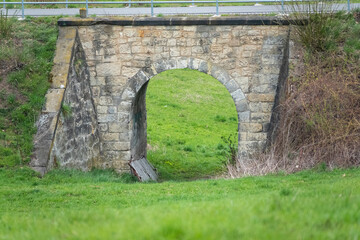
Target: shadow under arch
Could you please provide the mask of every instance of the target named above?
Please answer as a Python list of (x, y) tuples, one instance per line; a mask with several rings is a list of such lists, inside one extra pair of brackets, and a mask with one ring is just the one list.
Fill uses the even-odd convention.
[[(130, 106), (129, 126), (130, 140), (131, 161), (146, 157), (147, 137), (146, 101), (145, 100), (147, 87), (150, 79), (163, 71), (175, 69), (184, 69), (186, 68), (199, 71), (210, 75), (222, 83), (230, 94), (234, 102), (237, 111), (238, 119), (238, 125), (245, 122), (249, 122), (250, 118), (250, 113), (248, 104), (245, 96), (240, 86), (227, 72), (227, 71), (219, 66), (204, 60), (192, 58), (173, 58), (169, 59), (164, 59), (151, 63), (147, 63), (145, 67), (140, 70), (132, 77), (127, 81), (126, 86), (121, 94), (120, 102), (127, 102)], [(238, 128), (238, 141), (240, 145), (239, 126)]]

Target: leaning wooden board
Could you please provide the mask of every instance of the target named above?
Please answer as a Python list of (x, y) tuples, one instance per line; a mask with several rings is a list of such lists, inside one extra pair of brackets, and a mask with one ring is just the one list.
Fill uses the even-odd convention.
[(158, 179), (158, 177), (155, 168), (150, 164), (146, 158), (140, 158), (142, 159), (131, 161), (129, 164), (132, 172), (141, 182), (152, 181), (157, 181)]

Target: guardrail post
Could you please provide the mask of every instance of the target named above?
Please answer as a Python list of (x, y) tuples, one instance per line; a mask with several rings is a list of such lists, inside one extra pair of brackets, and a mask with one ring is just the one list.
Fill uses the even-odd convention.
[(155, 16), (154, 15), (153, 8), (153, 0), (151, 0), (151, 17)]
[(131, 7), (131, 0), (129, 0), (129, 7)]
[(218, 0), (216, 0), (216, 15), (219, 15), (219, 7)]
[(86, 0), (86, 17), (88, 17), (88, 0)]
[(24, 19), (24, 0), (22, 0), (22, 19)]
[(3, 0), (3, 8), (6, 9), (6, 7), (5, 0)]
[(281, 0), (281, 4), (282, 12), (284, 12), (284, 0)]
[(350, 5), (350, 0), (348, 0), (347, 2), (348, 10), (349, 14), (351, 10)]
[(194, 0), (192, 0), (192, 6), (195, 6)]
[(66, 8), (68, 8), (68, 0), (66, 0)]

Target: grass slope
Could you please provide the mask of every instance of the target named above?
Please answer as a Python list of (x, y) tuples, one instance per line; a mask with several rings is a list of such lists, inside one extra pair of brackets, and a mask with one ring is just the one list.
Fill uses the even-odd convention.
[(53, 171), (41, 179), (37, 178), (32, 171), (25, 168), (13, 170), (0, 169), (0, 239), (214, 239), (360, 239), (360, 169), (325, 171), (307, 171), (285, 176), (277, 175), (261, 177), (253, 177), (231, 180), (206, 180), (190, 182), (167, 182), (156, 184), (131, 183), (130, 176), (117, 176), (111, 172), (101, 171), (86, 173), (71, 171)]
[[(0, 167), (21, 164), (28, 161), (32, 150), (32, 143), (33, 135), (36, 130), (34, 125), (44, 101), (44, 96), (49, 86), (48, 79), (48, 75), (53, 65), (52, 61), (55, 49), (57, 37), (57, 18), (28, 18), (23, 21), (19, 21), (13, 18), (5, 18), (3, 15), (0, 19), (2, 25), (0, 37)], [(7, 32), (3, 31), (5, 25), (9, 27)]]
[(221, 138), (233, 135), (237, 144), (237, 112), (232, 97), (226, 89), (220, 82), (209, 75), (194, 70), (184, 69), (166, 71), (154, 77), (149, 83), (146, 98), (148, 122), (147, 130), (149, 147), (148, 158), (158, 169), (163, 179), (186, 179), (209, 176), (224, 170), (226, 146)]

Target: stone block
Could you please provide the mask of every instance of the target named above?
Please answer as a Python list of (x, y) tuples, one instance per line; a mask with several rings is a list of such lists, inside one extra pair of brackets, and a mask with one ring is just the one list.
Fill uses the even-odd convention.
[(49, 89), (46, 95), (45, 94), (46, 101), (44, 106), (42, 110), (42, 112), (46, 113), (53, 112), (58, 112), (60, 111), (65, 89)]
[(179, 58), (177, 59), (176, 60), (176, 64), (177, 68), (181, 69), (188, 68), (189, 66), (189, 62), (188, 58)]
[(252, 112), (251, 115), (251, 121), (258, 122), (270, 122), (271, 114), (271, 112)]
[(100, 106), (102, 105), (96, 107), (97, 111), (97, 113), (103, 114), (108, 113), (108, 107), (106, 106)]
[(33, 154), (31, 158), (30, 167), (47, 167), (47, 165), (49, 158), (52, 144), (52, 140), (48, 140), (42, 139), (41, 141), (35, 142), (34, 143), (34, 147)]
[(176, 45), (176, 39), (172, 38), (174, 39), (168, 39), (167, 44), (168, 47), (175, 47)]
[(99, 104), (102, 105), (106, 106), (107, 105), (113, 105), (113, 100), (111, 96), (101, 96), (99, 99)]
[(55, 54), (54, 61), (53, 59), (54, 64), (70, 64), (72, 55), (72, 50), (74, 45), (75, 39), (76, 38), (72, 39), (60, 39), (57, 41)]
[(110, 76), (117, 76), (121, 74), (121, 66), (119, 63), (115, 62), (116, 63), (98, 63), (96, 66), (96, 70), (97, 76), (103, 77)]
[(100, 132), (104, 132), (108, 131), (108, 124), (106, 123), (101, 123), (99, 124), (98, 124)]
[(118, 111), (121, 112), (129, 112), (131, 108), (131, 102), (127, 101), (122, 101), (118, 106)]
[(128, 136), (130, 136), (128, 132), (121, 132), (123, 133), (119, 133), (119, 141), (124, 142), (128, 142), (130, 141), (130, 137)]
[[(114, 160), (112, 163), (112, 165), (116, 172), (117, 169), (118, 170), (122, 170), (128, 168), (129, 160)], [(122, 159), (127, 159), (130, 157), (126, 156), (130, 154), (130, 152), (129, 151), (125, 151), (121, 153), (122, 157)]]
[(71, 40), (75, 39), (76, 35), (76, 27), (67, 27), (65, 28), (59, 28), (59, 32), (58, 39), (62, 39)]
[(247, 135), (247, 141), (266, 141), (267, 137), (267, 133), (259, 132), (252, 133), (248, 132)]
[(271, 93), (275, 94), (277, 86), (278, 85), (267, 84), (264, 84), (260, 85), (255, 85), (255, 86), (253, 85), (250, 89), (251, 92), (254, 93)]
[(117, 115), (115, 114), (97, 114), (98, 118), (98, 122), (101, 123), (112, 122), (117, 121)]
[(122, 121), (114, 122), (109, 123), (109, 132), (114, 133), (120, 133), (127, 132), (129, 127), (129, 125), (128, 121), (124, 120), (126, 121)]
[(183, 56), (192, 56), (190, 55), (192, 54), (191, 47), (181, 47), (180, 51), (180, 55)]
[(104, 142), (118, 142), (119, 140), (119, 134), (117, 133), (100, 133), (100, 140)]
[(107, 112), (108, 113), (112, 114), (117, 113), (117, 108), (114, 106), (109, 106)]
[(241, 112), (248, 111), (249, 109), (246, 99), (241, 99), (243, 100), (239, 100), (235, 101), (235, 104), (237, 112)]
[(180, 56), (180, 49), (178, 48), (173, 47), (171, 48), (170, 49), (170, 56), (172, 57), (176, 57)]
[(242, 90), (241, 89), (237, 89), (237, 90), (231, 93), (232, 98), (233, 96), (234, 101), (239, 101), (245, 99), (245, 96)]
[(238, 118), (239, 122), (249, 122), (250, 120), (250, 111), (245, 111), (243, 112), (238, 112)]
[(104, 160), (108, 162), (121, 161), (127, 162), (130, 161), (131, 157), (131, 155), (130, 151), (104, 151), (103, 156), (104, 154)]
[(227, 72), (227, 71), (223, 69), (220, 67), (216, 66), (212, 66), (211, 71), (211, 76), (212, 76), (218, 80), (223, 84), (226, 86), (227, 82), (231, 81), (230, 80), (230, 77)]
[(102, 149), (105, 151), (126, 151), (130, 150), (130, 143), (128, 142), (114, 142), (110, 143), (102, 143)]
[(66, 88), (67, 84), (68, 75), (69, 69), (69, 64), (61, 63), (57, 63), (59, 64), (54, 64), (54, 65), (50, 74), (51, 89), (52, 88)]
[(145, 48), (142, 46), (132, 46), (131, 48), (131, 52), (132, 54), (145, 53)]
[(239, 124), (239, 131), (244, 132), (249, 132), (253, 133), (262, 132), (263, 130), (263, 125), (259, 123), (243, 123)]
[(251, 102), (250, 101), (249, 106), (250, 111), (255, 112), (270, 112), (272, 111), (273, 103), (274, 102)]
[(275, 99), (275, 94), (273, 93), (266, 94), (262, 93), (249, 93), (247, 96), (248, 100), (251, 102), (273, 102)]
[(240, 89), (239, 88), (239, 87), (235, 80), (231, 80), (227, 82), (225, 86), (230, 93), (232, 93)]

